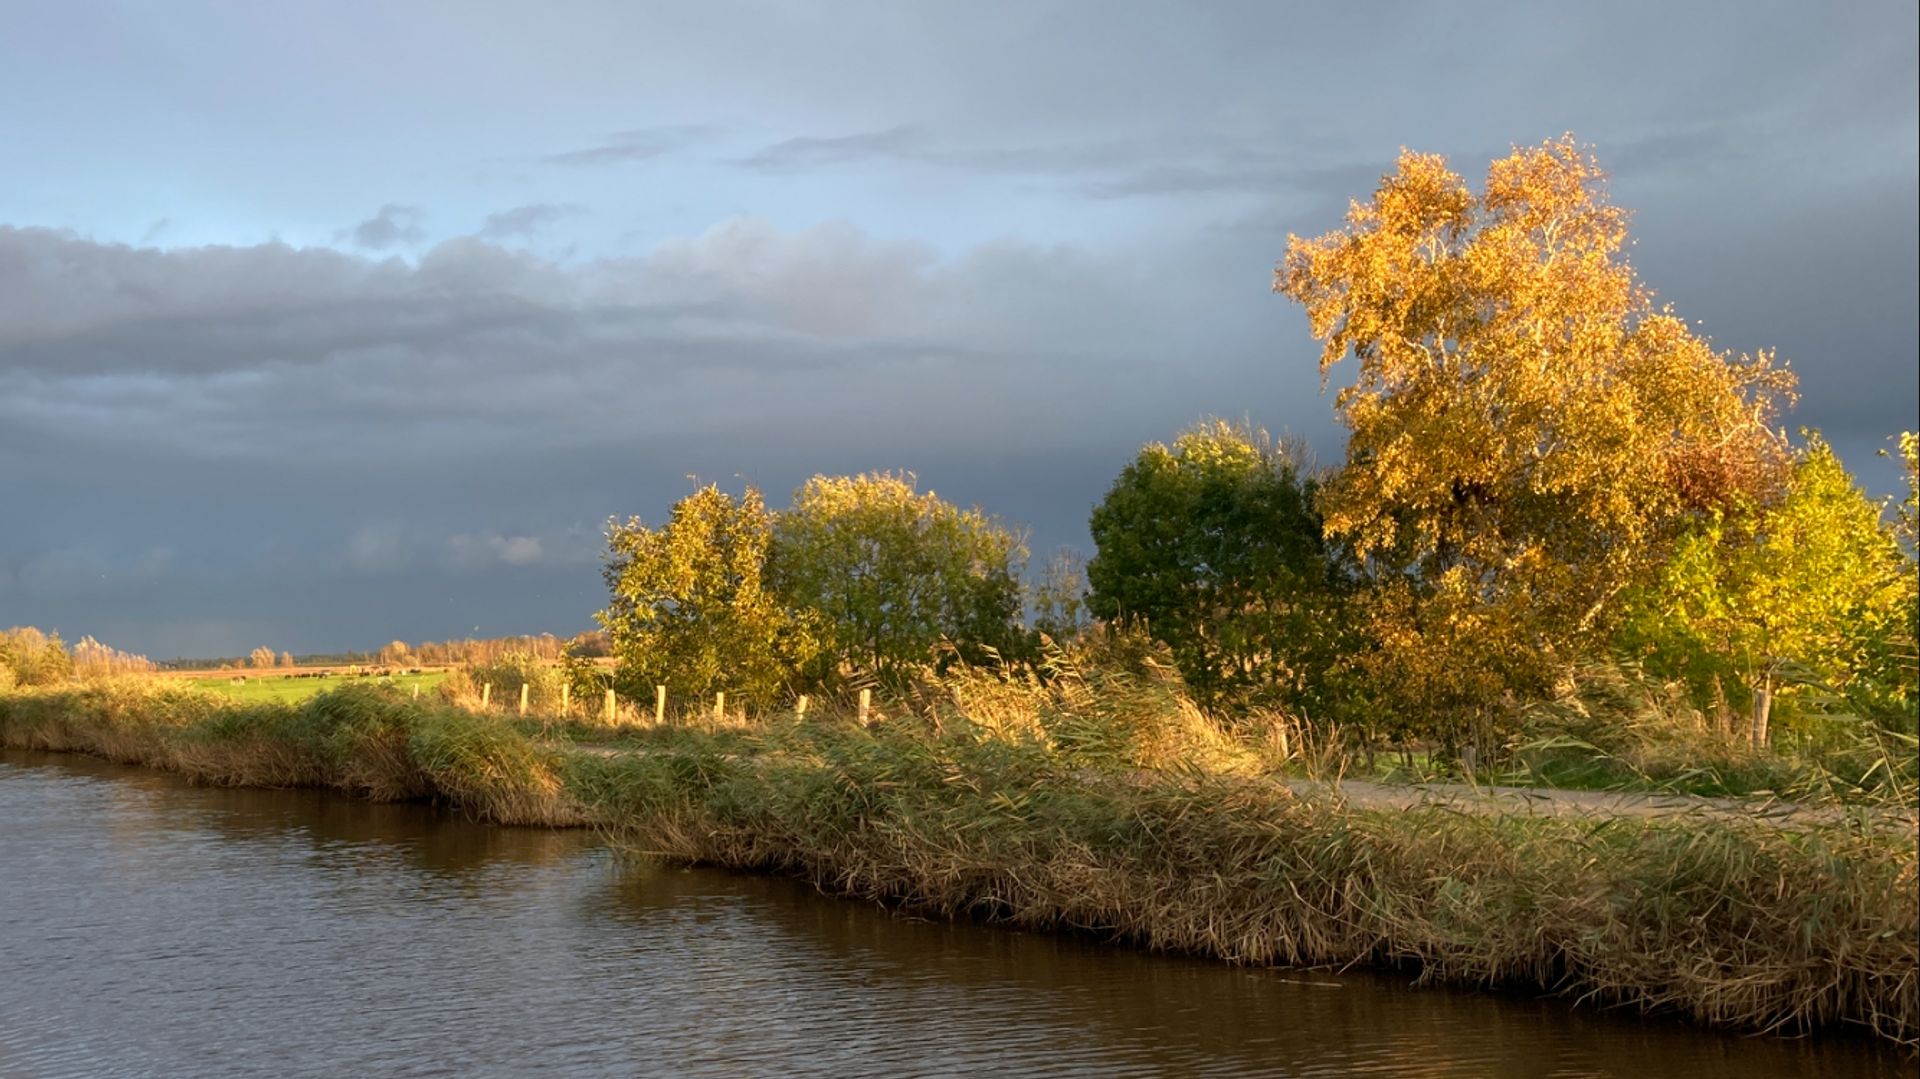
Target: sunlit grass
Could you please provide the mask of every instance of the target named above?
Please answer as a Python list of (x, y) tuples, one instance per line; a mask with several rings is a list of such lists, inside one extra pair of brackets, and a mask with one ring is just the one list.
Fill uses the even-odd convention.
[(801, 875), (826, 890), (937, 914), (1086, 932), (1245, 963), (1400, 966), (1431, 982), (1529, 987), (1601, 1002), (1677, 1012), (1717, 1026), (1795, 1032), (1849, 1024), (1908, 1045), (1920, 1034), (1920, 883), (1914, 837), (1860, 809), (1784, 824), (1755, 812), (1580, 818), (1463, 812), (1438, 804), (1391, 811), (1355, 807), (1332, 789), (1304, 798), (1261, 772), (1258, 748), (1237, 743), (1176, 695), (1137, 678), (1079, 674), (1051, 685), (999, 683), (965, 672), (861, 723), (848, 703), (824, 700), (804, 719), (679, 712), (668, 726), (478, 713), (392, 688), (352, 684), (301, 702), (237, 701), (169, 679), (138, 679), (0, 694), (0, 745), (84, 752), (174, 770), (215, 785), (324, 786), (379, 800), (430, 799), (499, 823), (602, 826), (628, 854)]
[(445, 671), (427, 671), (417, 674), (365, 677), (341, 674), (322, 677), (302, 676), (291, 672), (263, 671), (258, 673), (238, 673), (225, 677), (200, 677), (176, 679), (236, 701), (247, 703), (269, 702), (290, 703), (304, 701), (321, 693), (348, 685), (370, 684), (394, 687), (410, 694), (416, 685), (422, 695), (435, 691), (448, 678)]

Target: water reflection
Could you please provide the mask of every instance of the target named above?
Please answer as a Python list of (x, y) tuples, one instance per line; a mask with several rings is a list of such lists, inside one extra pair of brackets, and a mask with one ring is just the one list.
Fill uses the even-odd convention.
[(1565, 1002), (1508, 995), (1415, 990), (1407, 976), (1361, 972), (1338, 974), (1224, 966), (1212, 961), (1161, 955), (1074, 937), (907, 918), (858, 903), (825, 900), (801, 882), (638, 866), (599, 895), (583, 915), (711, 941), (701, 950), (720, 956), (733, 938), (749, 939), (775, 960), (775, 969), (756, 972), (757, 981), (833, 983), (840, 1020), (869, 1023), (883, 1051), (895, 1031), (962, 1027), (1012, 1052), (1085, 1063), (1088, 1073), (1219, 1074), (1469, 1076), (1688, 1075), (1692, 1077), (1873, 1074), (1898, 1062), (1858, 1044), (1759, 1040), (1704, 1033), (1669, 1019), (1644, 1020), (1631, 1013), (1573, 1012)]
[(374, 803), (317, 790), (266, 790), (247, 788), (195, 787), (174, 776), (145, 769), (127, 768), (79, 755), (6, 751), (0, 761), (36, 767), (80, 779), (112, 779), (95, 793), (115, 810), (104, 817), (118, 839), (133, 845), (151, 842), (156, 833), (202, 829), (236, 841), (307, 842), (315, 852), (355, 852), (364, 857), (395, 856), (407, 867), (439, 878), (472, 877), (501, 862), (525, 865), (553, 864), (575, 856), (596, 842), (584, 829), (471, 827), (457, 812), (436, 812), (414, 804)]
[(1408, 989), (1401, 978), (1240, 969), (1058, 936), (922, 921), (818, 895), (801, 882), (654, 866), (618, 867), (587, 833), (485, 827), (419, 806), (378, 806), (318, 792), (193, 789), (172, 778), (79, 758), (0, 752), (0, 1074), (138, 1073), (820, 1075), (893, 1074), (1577, 1076), (1687, 1074), (1690, 1078), (1905, 1074), (1909, 1061), (1860, 1041), (1782, 1042), (1704, 1034), (1672, 1021), (1573, 1011), (1561, 1002)]

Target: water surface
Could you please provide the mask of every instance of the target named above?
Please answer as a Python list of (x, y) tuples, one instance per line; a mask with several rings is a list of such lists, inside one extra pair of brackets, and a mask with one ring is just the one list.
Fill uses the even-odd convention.
[(486, 827), (425, 806), (375, 805), (324, 792), (197, 789), (167, 775), (72, 756), (0, 751), (0, 1075), (782, 1075), (1607, 1076), (1760, 1079), (1911, 1074), (1912, 1060), (1862, 1039), (1782, 1041), (1707, 1033), (1675, 1020), (1575, 1010), (1560, 1001), (1406, 987), (1404, 977), (1241, 969), (1071, 938), (917, 920), (819, 894), (799, 882), (666, 867), (620, 867), (589, 833)]

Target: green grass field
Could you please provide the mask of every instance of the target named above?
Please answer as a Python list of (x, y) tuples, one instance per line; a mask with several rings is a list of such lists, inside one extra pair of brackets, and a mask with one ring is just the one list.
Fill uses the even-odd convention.
[(367, 684), (392, 685), (407, 690), (417, 684), (423, 694), (436, 689), (446, 676), (445, 671), (428, 671), (420, 674), (372, 678), (337, 675), (322, 677), (295, 677), (277, 672), (244, 675), (246, 681), (235, 681), (239, 674), (231, 678), (208, 677), (191, 679), (193, 684), (238, 701), (253, 702), (299, 702), (327, 690), (350, 684), (362, 685)]

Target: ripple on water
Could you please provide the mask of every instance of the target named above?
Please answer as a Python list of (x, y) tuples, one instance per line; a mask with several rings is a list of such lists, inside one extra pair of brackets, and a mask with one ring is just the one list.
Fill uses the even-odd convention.
[(586, 833), (484, 827), (421, 806), (376, 806), (320, 792), (213, 790), (81, 758), (0, 750), (0, 1075), (273, 1074), (796, 1076), (890, 1075), (1686, 1076), (1690, 1079), (1906, 1074), (1906, 1060), (1875, 1045), (1854, 1041), (1784, 1042), (1706, 1034), (1671, 1020), (1570, 1011), (1564, 1003), (1405, 988), (1400, 978), (1241, 969), (1045, 935), (917, 920), (815, 894), (797, 882), (664, 868), (619, 869)]

